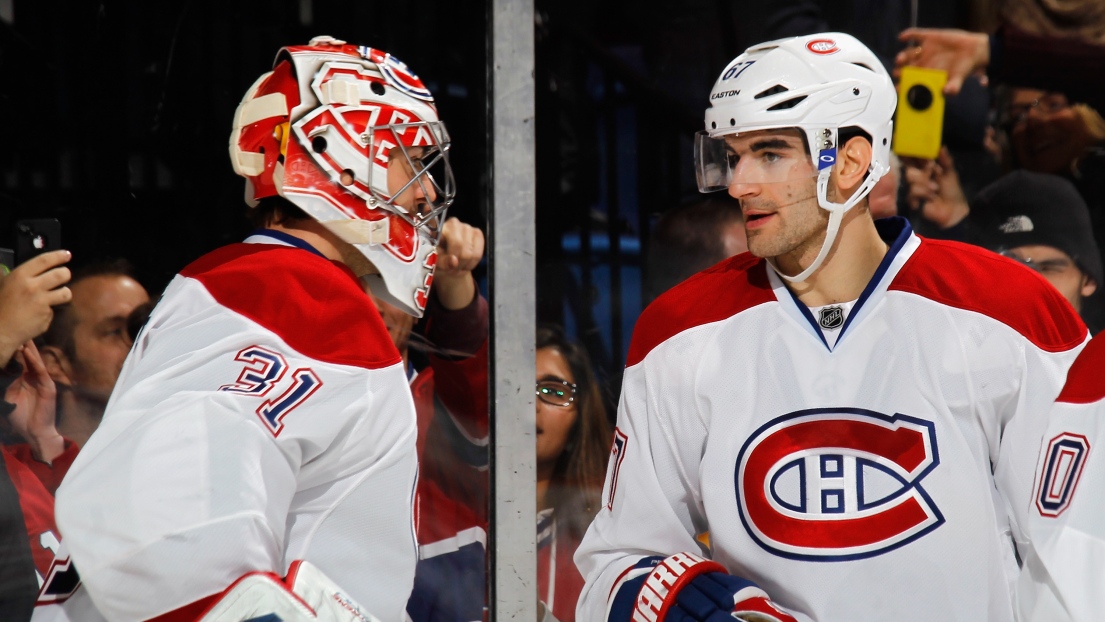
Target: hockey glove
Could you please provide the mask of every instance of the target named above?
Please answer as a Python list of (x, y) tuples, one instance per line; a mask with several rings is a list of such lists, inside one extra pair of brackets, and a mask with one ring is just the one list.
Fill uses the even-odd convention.
[(368, 613), (316, 567), (308, 562), (297, 560), (292, 565), (286, 578), (282, 579), (271, 573), (255, 572), (241, 576), (196, 622), (239, 622), (243, 620), (254, 620), (258, 622), (380, 622)]
[(632, 622), (731, 622), (735, 619), (747, 622), (796, 622), (795, 618), (774, 606), (765, 592), (750, 581), (730, 575), (720, 564), (689, 553), (680, 553), (659, 561), (640, 587), (632, 616)]

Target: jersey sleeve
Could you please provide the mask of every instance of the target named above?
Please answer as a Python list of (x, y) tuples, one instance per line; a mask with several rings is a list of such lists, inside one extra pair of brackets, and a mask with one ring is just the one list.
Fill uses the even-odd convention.
[[(990, 439), (991, 461), (997, 493), (1006, 506), (1013, 538), (1019, 548), (1026, 546), (1029, 538), (1027, 531), (1028, 516), (1032, 503), (1030, 499), (1040, 442), (1049, 424), (1049, 411), (1063, 384), (1068, 369), (1086, 342), (1065, 350), (1048, 351), (1028, 342), (1017, 352), (1007, 352), (1005, 356), (1018, 359), (1018, 363), (1007, 368), (1007, 378), (990, 377), (1001, 365), (978, 366), (978, 375), (974, 378), (980, 398), (979, 409)], [(984, 345), (979, 348), (982, 357), (992, 353)]]
[(1092, 340), (1072, 366), (1063, 390), (1050, 412), (1046, 431), (1041, 442), (1026, 521), (1027, 543), (1020, 548), (1024, 561), (1017, 588), (1020, 619), (1027, 621), (1086, 621), (1098, 619), (1105, 608), (1105, 595), (1100, 588), (1105, 579), (1105, 526), (1101, 518), (1105, 513), (1105, 402), (1105, 339), (1099, 336)]
[(706, 427), (697, 415), (692, 393), (694, 361), (684, 359), (696, 349), (676, 347), (653, 353), (625, 371), (612, 450), (603, 492), (603, 504), (575, 554), (575, 561), (586, 581), (577, 606), (577, 620), (613, 620), (609, 613), (622, 585), (652, 570), (645, 566), (650, 558), (667, 556), (680, 552), (702, 552), (694, 535), (705, 530), (704, 513), (699, 491), (699, 462), (706, 438)]
[[(364, 365), (326, 360), (322, 354), (306, 353), (257, 321), (210, 301), (210, 291), (194, 280), (179, 277), (167, 291), (128, 358), (100, 428), (78, 456), (58, 493), (57, 518), (89, 594), (107, 619), (148, 619), (220, 592), (245, 573), (264, 570), (282, 576), (294, 559), (309, 559), (379, 617), (400, 617), (413, 577), (415, 554), (412, 511), (416, 467), (413, 406), (401, 364)], [(356, 326), (345, 326), (346, 341), (357, 343)], [(320, 317), (318, 329), (337, 328)], [(297, 311), (284, 307), (284, 318)]]

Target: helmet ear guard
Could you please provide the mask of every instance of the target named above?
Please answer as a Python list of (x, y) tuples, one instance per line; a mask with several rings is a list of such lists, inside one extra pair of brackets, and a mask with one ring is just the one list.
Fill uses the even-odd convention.
[(285, 47), (278, 53), (273, 70), (261, 76), (247, 91), (236, 112), (228, 147), (234, 172), (246, 179), (246, 202), (253, 207), (268, 196), (282, 196), (357, 250), (364, 258), (363, 271), (375, 273), (373, 292), (418, 318), (422, 315), (436, 260), (436, 248), (447, 209), (453, 200), (455, 185), (449, 159), (450, 139), (429, 92), (410, 68), (386, 52), (326, 37), (315, 37), (308, 46)]
[[(863, 199), (890, 168), (890, 143), (893, 117), (897, 99), (893, 83), (877, 57), (854, 37), (841, 33), (822, 33), (769, 42), (751, 47), (729, 64), (716, 81), (710, 96), (710, 108), (706, 109), (704, 135), (714, 139), (733, 134), (764, 130), (798, 129), (806, 139), (811, 159), (817, 172), (816, 186), (818, 205), (831, 213), (825, 241), (816, 259), (798, 275), (790, 276), (776, 270), (782, 278), (792, 282), (803, 281), (819, 268), (834, 241), (844, 213)], [(828, 188), (832, 169), (837, 162), (840, 130), (855, 127), (871, 136), (872, 158), (866, 177), (848, 199), (841, 203), (828, 200)], [(723, 183), (733, 179), (720, 165), (716, 147), (700, 147), (696, 137), (696, 174), (700, 190), (706, 192), (724, 189)]]

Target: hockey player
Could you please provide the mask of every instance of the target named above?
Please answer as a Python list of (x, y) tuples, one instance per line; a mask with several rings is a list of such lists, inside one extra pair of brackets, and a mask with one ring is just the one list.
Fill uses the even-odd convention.
[(1084, 349), (1070, 369), (1065, 385), (1053, 408), (1041, 446), (1028, 514), (1032, 541), (1023, 553), (1024, 569), (1019, 578), (1018, 589), (1022, 620), (1028, 622), (1089, 622), (1100, 619), (1105, 607), (1105, 593), (1101, 589), (1105, 572), (1105, 539), (1102, 528), (1105, 497), (1105, 425), (1105, 337), (1096, 336)]
[(587, 582), (576, 617), (588, 620), (771, 620), (1013, 620), (1018, 544), (1025, 542), (1035, 456), (1065, 372), (1087, 339), (1087, 330), (1068, 304), (1039, 274), (979, 248), (917, 238), (903, 218), (871, 220), (866, 195), (888, 168), (896, 90), (877, 58), (851, 35), (824, 33), (755, 45), (727, 66), (711, 92), (705, 130), (696, 138), (697, 172), (702, 191), (726, 190), (741, 202), (750, 250), (701, 273), (659, 297), (638, 320), (628, 358), (603, 503), (575, 558)]
[(422, 314), (435, 263), (437, 239), (454, 189), (447, 159), (449, 140), (426, 87), (405, 65), (385, 52), (320, 36), (307, 45), (281, 49), (273, 70), (256, 81), (238, 107), (229, 144), (234, 171), (246, 178), (246, 197), (264, 226), (244, 241), (212, 252), (188, 266), (169, 285), (127, 359), (101, 425), (82, 450), (57, 495), (57, 522), (92, 600), (108, 620), (241, 620), (273, 614), (283, 620), (400, 620), (412, 585), (416, 558), (412, 511), (416, 469), (415, 416), (402, 362), (376, 309), (356, 278), (365, 278), (374, 294), (415, 315)]

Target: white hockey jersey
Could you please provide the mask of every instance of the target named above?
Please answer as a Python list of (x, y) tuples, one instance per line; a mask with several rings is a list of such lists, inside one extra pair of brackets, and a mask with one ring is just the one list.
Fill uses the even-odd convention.
[(1087, 345), (1070, 369), (1066, 383), (1052, 411), (1042, 443), (1029, 512), (1030, 545), (1024, 553), (1024, 569), (1020, 577), (1018, 594), (1023, 622), (1096, 622), (1105, 616), (1105, 462), (1105, 336), (1099, 335)]
[[(1037, 453), (1050, 407), (1074, 358), (1087, 340), (1087, 330), (1068, 303), (1038, 274), (981, 248), (917, 238), (902, 218), (876, 223), (890, 250), (829, 348), (815, 319), (762, 260), (745, 253), (709, 269), (663, 295), (639, 319), (628, 356), (603, 506), (574, 557), (587, 581), (576, 618), (605, 621), (623, 573), (644, 557), (701, 551), (735, 574), (753, 581), (800, 619), (827, 622), (846, 620), (1013, 620), (1018, 565), (1012, 540), (1024, 541)], [(695, 537), (709, 532), (709, 550)]]
[(375, 616), (387, 622), (401, 620), (413, 580), (417, 552), (412, 513), (416, 470), (416, 425), (411, 395), (402, 363), (373, 304), (346, 267), (332, 263), (295, 238), (274, 232), (214, 251), (193, 263), (171, 282), (127, 358), (101, 425), (80, 453), (58, 491), (55, 517), (86, 589), (107, 620), (140, 620), (178, 610), (181, 618), (198, 614), (196, 602), (221, 592), (243, 573), (266, 570), (283, 576), (296, 558), (311, 561)]

